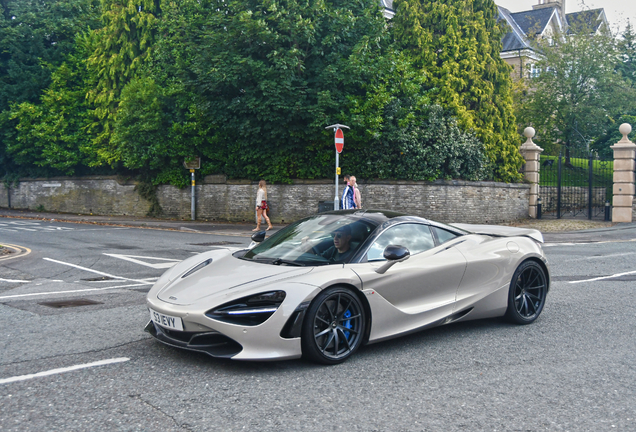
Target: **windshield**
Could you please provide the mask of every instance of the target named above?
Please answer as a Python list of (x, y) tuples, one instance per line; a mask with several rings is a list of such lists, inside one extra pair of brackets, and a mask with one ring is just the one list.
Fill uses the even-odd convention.
[(326, 214), (312, 217), (297, 222), (280, 231), (245, 254), (242, 258), (275, 264), (298, 265), (319, 265), (349, 262), (361, 245), (376, 227), (377, 223), (370, 220), (348, 215), (332, 215)]

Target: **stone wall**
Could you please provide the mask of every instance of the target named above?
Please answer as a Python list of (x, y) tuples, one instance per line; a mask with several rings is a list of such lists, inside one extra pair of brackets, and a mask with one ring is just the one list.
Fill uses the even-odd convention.
[[(484, 223), (501, 223), (528, 218), (529, 185), (488, 182), (445, 181), (427, 182), (391, 181), (369, 181), (359, 185), (364, 208), (387, 209), (421, 216), (443, 222)], [(84, 178), (25, 179), (10, 190), (11, 208), (82, 214), (121, 215), (145, 216), (150, 204), (138, 196), (133, 182), (122, 183), (115, 177), (88, 177)], [(209, 176), (196, 187), (197, 202), (196, 207), (197, 219), (252, 222), (255, 218), (255, 198), (258, 186), (256, 182), (244, 180), (227, 180), (222, 176)], [(332, 181), (322, 180), (298, 180), (290, 184), (277, 184), (268, 186), (268, 202), (271, 206), (270, 217), (274, 223), (288, 223), (316, 212), (320, 201), (334, 202), (334, 186)], [(181, 189), (171, 186), (160, 186), (156, 192), (166, 218), (190, 219), (190, 187)], [(0, 186), (0, 207), (8, 207), (8, 190)]]

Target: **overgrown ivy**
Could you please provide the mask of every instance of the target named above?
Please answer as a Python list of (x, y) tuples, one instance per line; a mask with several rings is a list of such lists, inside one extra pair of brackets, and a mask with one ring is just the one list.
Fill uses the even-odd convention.
[(150, 202), (150, 207), (146, 215), (150, 217), (157, 217), (163, 214), (163, 210), (158, 199), (157, 192), (157, 188), (147, 176), (141, 176), (134, 190), (144, 199)]

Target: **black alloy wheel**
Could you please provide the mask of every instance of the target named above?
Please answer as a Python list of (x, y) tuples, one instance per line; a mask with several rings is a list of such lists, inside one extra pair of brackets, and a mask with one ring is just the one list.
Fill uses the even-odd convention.
[(302, 336), (302, 347), (303, 355), (313, 361), (324, 364), (337, 364), (343, 362), (357, 350), (361, 344), (364, 335), (366, 322), (365, 310), (359, 298), (350, 289), (339, 287), (332, 287), (318, 294), (309, 307), (303, 323)]
[(510, 321), (519, 324), (529, 324), (536, 320), (543, 309), (545, 302), (548, 288), (546, 275), (542, 267), (536, 261), (525, 261), (517, 268), (511, 281), (509, 293), (508, 306), (506, 314), (506, 318)]

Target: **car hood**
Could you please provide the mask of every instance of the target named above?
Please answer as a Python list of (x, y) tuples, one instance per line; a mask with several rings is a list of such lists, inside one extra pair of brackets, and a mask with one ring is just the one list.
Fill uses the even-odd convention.
[(487, 225), (467, 224), (453, 223), (452, 226), (462, 229), (462, 230), (477, 234), (489, 235), (503, 237), (511, 237), (522, 236), (529, 237), (540, 243), (544, 242), (542, 234), (540, 231), (534, 229), (511, 227), (507, 226)]
[[(178, 270), (170, 275), (168, 283), (157, 292), (157, 298), (165, 302), (178, 305), (189, 305), (211, 296), (220, 294), (225, 291), (230, 299), (245, 291), (261, 284), (268, 285), (274, 282), (308, 273), (312, 268), (265, 264), (237, 258), (232, 256), (231, 251), (214, 251), (218, 253), (207, 253), (198, 255), (180, 263)], [(183, 278), (188, 271), (211, 257), (213, 262), (197, 271)]]

